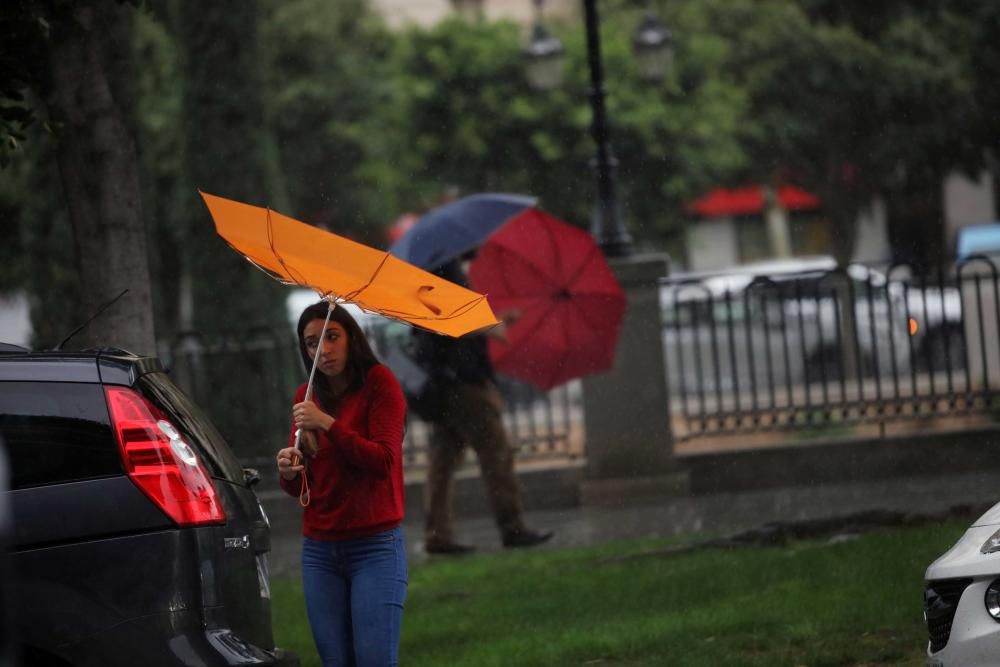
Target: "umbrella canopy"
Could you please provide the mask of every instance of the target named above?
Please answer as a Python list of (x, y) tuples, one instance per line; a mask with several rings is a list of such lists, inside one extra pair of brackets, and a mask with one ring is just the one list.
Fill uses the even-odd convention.
[(533, 209), (508, 222), (484, 243), (468, 271), (473, 289), (486, 293), (493, 308), (498, 312), (516, 308), (522, 315), (508, 327), (507, 342), (490, 339), (490, 356), (497, 370), (546, 390), (577, 377), (606, 370), (613, 365), (618, 335), (626, 304), (625, 295), (597, 246), (590, 235), (540, 210)]
[(319, 229), (270, 210), (207, 194), (201, 194), (213, 217), (218, 234), (245, 257), (280, 281), (312, 288), (322, 296), (353, 303), (365, 309), (427, 329), (456, 337), (495, 325), (497, 320), (483, 296), (410, 265), (386, 253)]
[(485, 193), (467, 196), (431, 210), (420, 218), (389, 250), (392, 255), (425, 269), (433, 269), (481, 245), (488, 236), (518, 214), (534, 206), (537, 200), (531, 197), (508, 194)]

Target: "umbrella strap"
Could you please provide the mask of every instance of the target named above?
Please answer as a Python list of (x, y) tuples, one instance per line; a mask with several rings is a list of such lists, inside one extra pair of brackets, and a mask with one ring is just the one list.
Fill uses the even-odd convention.
[(304, 508), (309, 506), (311, 498), (309, 485), (305, 469), (300, 475), (301, 479), (301, 484), (299, 498), (300, 505)]
[[(305, 468), (300, 474), (300, 485), (299, 502), (302, 507), (307, 507), (310, 503), (310, 491), (309, 484)], [(293, 465), (302, 460), (304, 466), (306, 466), (306, 458), (302, 452), (298, 452), (293, 456), (297, 457), (292, 461)], [(301, 433), (301, 429), (297, 429), (296, 434), (296, 440), (297, 442)]]

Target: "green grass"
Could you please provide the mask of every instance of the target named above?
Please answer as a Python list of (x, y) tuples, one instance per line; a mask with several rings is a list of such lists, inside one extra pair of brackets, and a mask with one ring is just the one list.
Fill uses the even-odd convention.
[[(964, 521), (872, 533), (846, 543), (802, 542), (782, 548), (698, 551), (678, 556), (618, 559), (666, 546), (664, 541), (629, 541), (581, 549), (502, 553), (412, 565), (401, 649), (403, 666), (559, 666), (634, 667), (658, 665), (750, 666), (921, 665), (927, 635), (922, 622), (922, 577), (926, 566), (956, 540), (969, 523)], [(301, 587), (297, 580), (285, 579), (273, 582), (275, 641), (301, 655), (305, 666), (318, 665), (304, 611)]]

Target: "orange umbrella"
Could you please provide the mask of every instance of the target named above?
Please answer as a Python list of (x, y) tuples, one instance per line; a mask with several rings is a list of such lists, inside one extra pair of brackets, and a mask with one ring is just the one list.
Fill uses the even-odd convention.
[(214, 220), (218, 234), (245, 257), (280, 281), (312, 288), (323, 297), (335, 302), (351, 302), (364, 309), (426, 329), (455, 337), (495, 325), (497, 321), (484, 296), (431, 274), (388, 254), (293, 219), (271, 210), (215, 196), (201, 192)]

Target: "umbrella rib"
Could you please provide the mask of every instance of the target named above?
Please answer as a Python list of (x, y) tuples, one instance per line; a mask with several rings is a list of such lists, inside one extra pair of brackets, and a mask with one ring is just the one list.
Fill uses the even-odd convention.
[(566, 286), (571, 285), (576, 281), (586, 268), (590, 262), (596, 251), (598, 253), (599, 247), (595, 245), (591, 247), (591, 248), (586, 258), (581, 262), (573, 276), (567, 281)]
[(359, 295), (365, 290), (370, 287), (377, 277), (388, 260), (389, 256), (389, 252), (385, 252), (380, 262), (366, 283), (355, 290), (347, 294), (342, 297), (348, 300), (356, 300)]
[[(503, 250), (503, 255), (506, 261), (515, 262), (522, 267), (538, 277), (539, 281), (549, 290), (556, 289), (559, 285), (531, 262), (521, 255), (507, 250)], [(500, 272), (501, 279), (505, 288), (511, 293), (513, 291), (507, 277), (517, 272), (510, 272), (505, 270)]]
[(453, 319), (460, 317), (476, 307), (476, 306), (487, 298), (481, 295), (474, 299), (454, 309), (451, 314), (444, 316), (430, 316), (413, 314), (403, 311), (381, 308), (372, 308), (373, 311), (380, 312), (389, 316), (396, 317), (402, 316), (408, 319), (421, 320), (430, 320), (437, 321)]
[[(456, 308), (448, 316), (441, 316), (440, 313), (435, 313), (433, 317), (406, 313), (402, 311), (394, 311), (387, 309), (382, 309), (381, 312), (388, 315), (405, 315), (407, 319), (433, 320), (436, 321), (454, 319), (460, 317), (471, 310), (477, 305), (486, 299), (481, 295)], [(359, 296), (369, 287), (371, 286), (391, 256), (389, 252), (385, 251), (378, 265), (366, 283), (355, 290), (343, 296), (344, 300), (357, 301)]]
[(289, 279), (264, 266), (260, 262), (263, 260), (258, 260), (252, 257), (248, 254), (240, 250), (226, 239), (226, 241), (231, 249), (243, 257), (254, 267), (264, 273), (270, 278), (284, 285), (303, 285), (303, 283), (296, 282), (294, 279)]
[(552, 228), (547, 224), (543, 226), (548, 238), (552, 256), (554, 256), (557, 264), (555, 275), (560, 276), (563, 274), (562, 266), (563, 268), (562, 253), (557, 250), (559, 250), (554, 232)]
[(306, 284), (303, 274), (296, 269), (294, 269), (295, 274), (298, 274), (298, 279), (293, 273), (293, 269), (277, 251), (275, 244), (273, 229), (273, 225), (271, 217), (271, 210), (268, 206), (266, 209), (266, 232), (268, 243), (272, 253), (279, 264), (287, 271), (289, 276), (299, 284)]
[[(561, 326), (559, 330), (563, 340), (562, 350), (559, 356), (559, 360), (557, 364), (553, 366), (549, 379), (550, 386), (555, 384), (561, 370), (565, 364), (570, 351), (570, 341), (565, 326)], [(561, 321), (557, 319), (556, 321)]]
[(598, 320), (598, 324), (592, 319), (588, 310), (577, 303), (571, 303), (571, 307), (590, 325), (595, 328), (600, 328)]
[[(486, 297), (480, 296), (453, 310), (451, 314), (443, 317), (437, 314), (433, 316), (424, 316), (386, 309), (371, 308), (373, 310), (389, 315), (402, 315), (409, 319), (433, 320), (437, 321), (458, 318), (471, 310)], [(352, 302), (360, 302), (360, 295), (372, 285), (388, 261), (391, 255), (386, 251), (370, 277), (365, 284), (346, 294), (340, 295), (341, 299)], [(275, 254), (282, 266), (288, 267), (275, 252)]]

